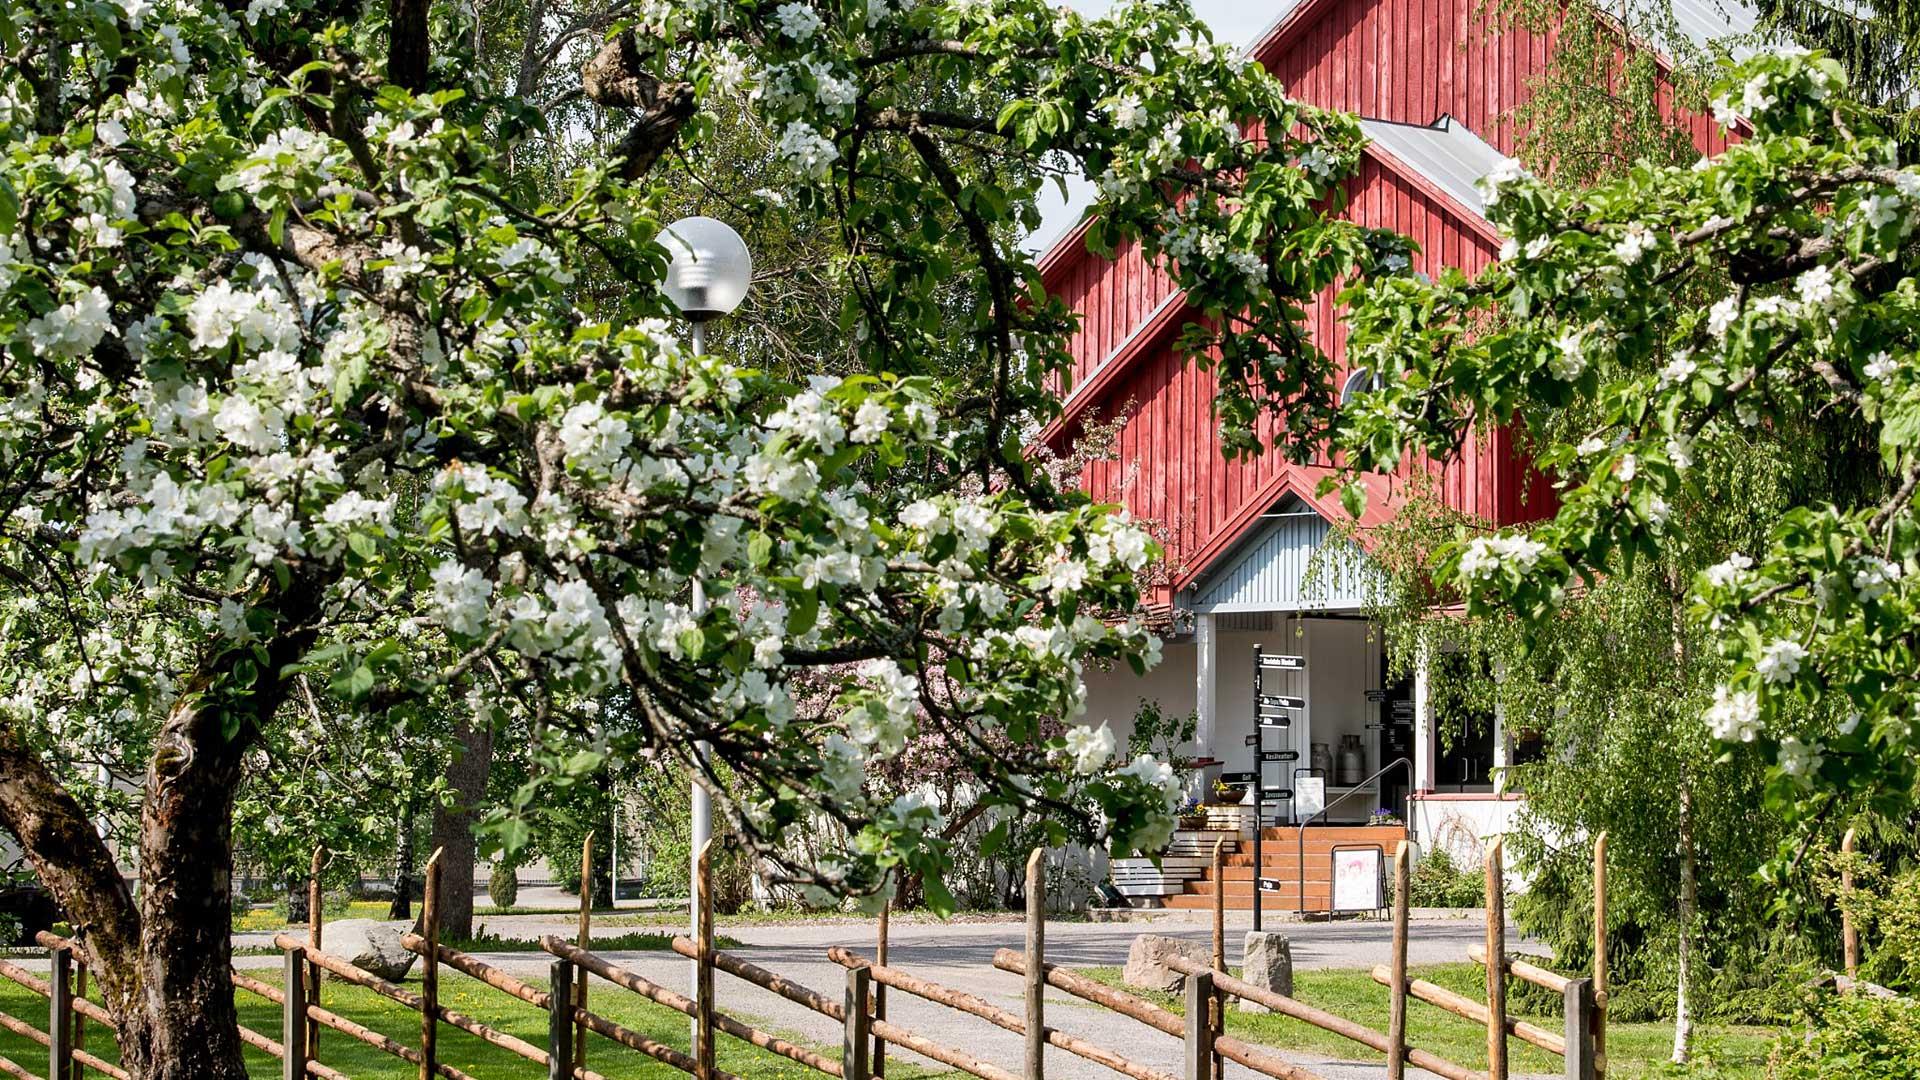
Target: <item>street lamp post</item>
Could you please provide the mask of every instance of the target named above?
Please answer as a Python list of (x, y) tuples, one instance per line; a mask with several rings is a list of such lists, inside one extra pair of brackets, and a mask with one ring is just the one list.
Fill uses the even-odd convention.
[[(656, 241), (670, 253), (671, 260), (661, 288), (691, 324), (691, 349), (695, 356), (704, 354), (707, 322), (732, 312), (744, 299), (751, 281), (752, 259), (745, 242), (733, 228), (713, 218), (694, 216), (677, 220), (663, 230)], [(691, 779), (691, 821), (690, 886), (698, 888), (699, 855), (712, 835), (712, 799), (696, 770)], [(692, 610), (696, 618), (704, 615), (708, 605), (702, 581), (696, 576), (692, 583)], [(696, 898), (690, 904), (690, 935), (693, 941), (701, 941), (701, 905)], [(702, 741), (695, 746), (695, 758), (704, 765), (709, 749)], [(699, 961), (692, 961), (693, 989), (699, 994)], [(694, 1037), (696, 1047), (701, 1039), (696, 1018)]]

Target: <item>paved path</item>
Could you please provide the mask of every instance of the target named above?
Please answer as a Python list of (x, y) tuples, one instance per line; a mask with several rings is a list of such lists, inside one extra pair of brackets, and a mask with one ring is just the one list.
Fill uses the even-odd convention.
[[(997, 948), (1021, 948), (1023, 926), (1017, 919), (971, 922), (896, 921), (892, 929), (889, 963), (938, 983), (971, 993), (1019, 1015), (1022, 1011), (1022, 979), (991, 967)], [(845, 986), (845, 970), (825, 958), (828, 946), (840, 945), (871, 957), (874, 931), (871, 922), (725, 926), (721, 932), (743, 942), (742, 957), (838, 1000)], [(1054, 990), (1048, 997), (1048, 1023), (1177, 1077), (1181, 1073), (1180, 1040)], [(889, 1019), (933, 1040), (1007, 1067), (1023, 1058), (1023, 1038), (980, 1019), (893, 990), (888, 997)], [(1127, 923), (1055, 922), (1046, 927), (1048, 960), (1071, 967), (1124, 965), (1129, 944), (1138, 933), (1151, 932), (1202, 942), (1210, 941), (1210, 926), (1197, 922)], [(1270, 924), (1269, 928), (1290, 936), (1297, 968), (1366, 968), (1390, 959), (1390, 926), (1382, 922)], [(826, 1047), (839, 1044), (840, 1025), (774, 994), (721, 973), (715, 978), (719, 1008), (772, 1030)], [(1465, 960), (1467, 947), (1482, 940), (1483, 926), (1473, 919), (1417, 922), (1412, 933), (1411, 960), (1415, 965)], [(663, 985), (683, 990), (690, 982), (689, 961), (669, 953), (645, 951), (604, 954), (612, 961)], [(1377, 1080), (1385, 1070), (1372, 1060), (1336, 1061), (1291, 1052), (1287, 1056), (1331, 1080)], [(1045, 1071), (1049, 1080), (1111, 1080), (1115, 1073), (1050, 1047)], [(488, 920), (490, 931), (523, 936), (551, 933), (571, 936), (572, 926), (554, 916), (516, 916)], [(523, 977), (544, 978), (548, 958), (541, 954), (487, 955), (487, 961)], [(1245, 922), (1228, 934), (1228, 965), (1238, 965)], [(1226, 1075), (1236, 1079), (1257, 1075), (1229, 1062)], [(631, 928), (604, 927), (598, 933), (614, 936)], [(595, 980), (594, 993), (617, 992)], [(1418, 1069), (1407, 1075), (1430, 1078)], [(892, 1047), (889, 1053), (914, 1058)]]

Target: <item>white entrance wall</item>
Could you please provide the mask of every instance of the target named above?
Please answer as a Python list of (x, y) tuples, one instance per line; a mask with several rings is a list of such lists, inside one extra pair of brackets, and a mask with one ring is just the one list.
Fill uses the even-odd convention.
[[(1414, 795), (1410, 803), (1411, 833), (1422, 855), (1438, 850), (1447, 851), (1456, 866), (1469, 869), (1483, 865), (1486, 851), (1494, 837), (1513, 831), (1525, 803), (1520, 795), (1430, 793)], [(1513, 870), (1511, 855), (1507, 860), (1507, 882), (1510, 888), (1522, 889), (1525, 883)]]
[(1116, 757), (1125, 753), (1133, 728), (1134, 718), (1142, 698), (1157, 701), (1164, 715), (1177, 717), (1196, 711), (1195, 645), (1187, 643), (1165, 645), (1161, 664), (1140, 677), (1123, 663), (1105, 671), (1089, 669), (1086, 673), (1087, 712), (1079, 721), (1097, 727), (1103, 723), (1110, 725), (1117, 742)]
[(1229, 629), (1219, 630), (1219, 660), (1215, 693), (1216, 718), (1213, 741), (1201, 750), (1223, 760), (1230, 771), (1244, 771), (1252, 768), (1252, 749), (1243, 742), (1253, 729), (1253, 655), (1256, 644), (1267, 652), (1302, 656), (1306, 663), (1305, 680), (1282, 671), (1268, 673), (1269, 691), (1304, 696), (1309, 704), (1304, 719), (1296, 721), (1295, 738), (1302, 752), (1300, 767), (1308, 765), (1306, 751), (1310, 742), (1325, 742), (1336, 751), (1343, 733), (1359, 734), (1367, 748), (1367, 772), (1377, 769), (1374, 733), (1365, 726), (1375, 720), (1365, 692), (1378, 687), (1379, 649), (1364, 620), (1273, 615), (1275, 629), (1255, 631)]

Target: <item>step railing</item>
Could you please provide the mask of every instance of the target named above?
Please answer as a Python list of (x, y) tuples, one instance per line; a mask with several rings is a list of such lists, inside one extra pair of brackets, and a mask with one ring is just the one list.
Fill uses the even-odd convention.
[[(1323, 819), (1331, 809), (1373, 784), (1390, 771), (1404, 767), (1407, 772), (1408, 787), (1411, 791), (1414, 779), (1413, 764), (1410, 758), (1403, 756), (1377, 770), (1359, 784), (1351, 787), (1336, 798), (1327, 802), (1318, 812), (1300, 823), (1297, 830), (1297, 867), (1299, 890), (1297, 895), (1298, 911), (1304, 915), (1306, 911), (1305, 870), (1305, 835), (1307, 827), (1316, 820)], [(1328, 902), (1329, 915), (1333, 913), (1333, 897), (1330, 890)], [(1259, 904), (1258, 891), (1256, 887), (1256, 928), (1258, 924), (1257, 910)]]

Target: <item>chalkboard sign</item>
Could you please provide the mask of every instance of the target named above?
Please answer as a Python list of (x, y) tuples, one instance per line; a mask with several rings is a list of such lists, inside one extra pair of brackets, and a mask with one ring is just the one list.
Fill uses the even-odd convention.
[(1339, 912), (1374, 911), (1385, 908), (1382, 869), (1383, 849), (1377, 846), (1334, 849), (1332, 856), (1332, 911)]

